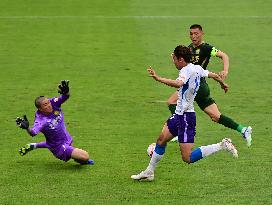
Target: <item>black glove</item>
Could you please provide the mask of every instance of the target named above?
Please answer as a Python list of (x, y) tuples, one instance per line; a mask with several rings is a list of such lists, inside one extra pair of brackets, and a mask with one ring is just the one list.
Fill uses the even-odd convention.
[(62, 80), (60, 85), (59, 83), (58, 89), (59, 87), (58, 93), (65, 95), (69, 93), (69, 80), (63, 80)]
[(19, 117), (16, 118), (16, 123), (20, 128), (24, 129), (28, 129), (29, 127), (29, 122), (25, 114), (23, 118), (23, 119)]

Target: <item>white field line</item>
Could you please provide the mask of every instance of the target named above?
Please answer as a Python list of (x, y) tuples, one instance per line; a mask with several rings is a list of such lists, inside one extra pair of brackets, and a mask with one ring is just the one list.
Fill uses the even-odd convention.
[[(204, 18), (208, 19), (210, 18), (214, 18), (214, 16), (0, 16), (0, 19), (174, 19), (193, 18)], [(272, 17), (272, 16), (216, 16), (216, 18), (229, 19), (271, 19)]]

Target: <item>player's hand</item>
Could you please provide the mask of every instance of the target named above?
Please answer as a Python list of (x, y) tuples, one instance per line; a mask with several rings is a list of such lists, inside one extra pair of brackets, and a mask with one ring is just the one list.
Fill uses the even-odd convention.
[(151, 66), (146, 70), (149, 72), (150, 76), (151, 77), (155, 79), (156, 80), (158, 80), (158, 77), (156, 73)]
[(222, 82), (224, 83), (221, 83), (221, 87), (225, 92), (226, 94), (227, 92), (229, 88), (229, 87), (226, 83)]
[(222, 71), (218, 73), (219, 75), (222, 79), (223, 80), (225, 80), (227, 78), (228, 72), (223, 70), (224, 71)]
[(69, 80), (62, 80), (58, 87), (59, 88), (58, 93), (65, 95), (67, 95), (69, 92)]
[(17, 117), (16, 119), (16, 123), (20, 128), (24, 129), (28, 129), (29, 127), (29, 122), (25, 114), (23, 117), (24, 118)]

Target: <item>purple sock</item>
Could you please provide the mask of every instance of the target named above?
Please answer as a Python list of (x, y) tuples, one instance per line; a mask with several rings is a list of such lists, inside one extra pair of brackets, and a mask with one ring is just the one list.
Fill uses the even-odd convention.
[(48, 148), (47, 143), (45, 142), (38, 142), (40, 143), (36, 143), (35, 148)]

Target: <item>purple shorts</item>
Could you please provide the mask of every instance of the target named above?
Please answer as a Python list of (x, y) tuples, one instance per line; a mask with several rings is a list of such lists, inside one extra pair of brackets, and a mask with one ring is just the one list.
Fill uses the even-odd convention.
[(51, 148), (50, 149), (50, 150), (56, 158), (57, 158), (66, 162), (70, 160), (71, 159), (71, 155), (73, 151), (75, 148), (72, 146), (71, 145), (72, 142), (68, 142), (68, 143), (63, 144), (57, 147)]
[(195, 112), (186, 112), (182, 115), (173, 114), (167, 121), (167, 125), (170, 132), (173, 136), (178, 136), (178, 141), (181, 143), (194, 143), (194, 139), (196, 132), (196, 117)]

